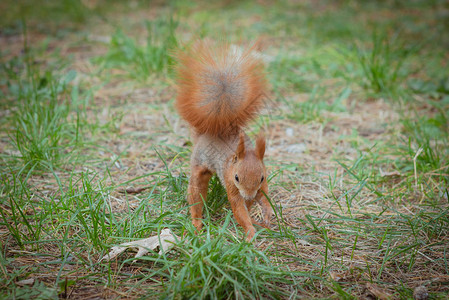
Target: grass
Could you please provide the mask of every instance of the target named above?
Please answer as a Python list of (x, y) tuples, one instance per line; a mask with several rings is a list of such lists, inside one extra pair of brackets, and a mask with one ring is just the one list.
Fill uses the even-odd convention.
[(416, 46), (411, 46), (399, 41), (397, 35), (390, 38), (384, 33), (380, 34), (375, 31), (372, 36), (372, 47), (368, 50), (360, 46), (356, 49), (358, 64), (360, 65), (364, 79), (359, 80), (362, 87), (373, 93), (382, 94), (395, 99), (400, 96), (404, 89), (403, 84), (409, 74), (413, 72), (409, 70), (405, 70), (405, 66), (407, 59), (413, 52), (417, 51)]
[[(81, 161), (82, 157), (76, 152), (82, 148), (86, 149), (89, 143), (84, 136), (94, 133), (107, 125), (100, 126), (89, 121), (87, 110), (91, 100), (92, 92), (82, 90), (78, 84), (72, 84), (78, 73), (69, 67), (70, 58), (64, 60), (58, 56), (58, 49), (49, 54), (52, 58), (45, 62), (35, 60), (48, 50), (48, 41), (44, 41), (39, 47), (32, 48), (28, 47), (28, 37), (26, 29), (24, 35), (23, 53), (10, 59), (3, 60), (0, 69), (2, 77), (2, 88), (3, 100), (1, 106), (6, 113), (2, 121), (2, 125), (11, 145), (9, 152), (2, 152), (0, 164), (8, 168), (14, 167), (14, 171), (19, 174), (44, 170), (49, 171), (69, 165), (73, 166)], [(7, 57), (11, 54), (6, 50), (3, 57)]]
[(179, 264), (175, 277), (171, 279), (166, 291), (168, 292), (166, 296), (170, 298), (180, 295), (189, 298), (220, 298), (237, 297), (254, 298), (263, 297), (277, 298), (290, 295), (291, 291), (287, 291), (277, 288), (281, 285), (291, 285), (295, 283), (295, 278), (298, 274), (292, 273), (287, 276), (281, 266), (273, 265), (264, 252), (257, 249), (248, 243), (242, 243), (234, 237), (230, 239), (227, 228), (231, 222), (232, 214), (229, 210), (221, 228), (214, 230), (209, 229), (205, 238), (201, 238), (191, 233), (193, 239), (188, 242), (187, 248), (181, 250), (181, 255), (177, 260)]
[(161, 73), (167, 75), (171, 70), (170, 68), (173, 64), (173, 59), (170, 54), (178, 47), (178, 43), (175, 33), (179, 23), (172, 18), (163, 18), (152, 21), (146, 21), (145, 26), (147, 31), (146, 44), (141, 46), (138, 42), (131, 38), (119, 29), (112, 35), (108, 51), (105, 55), (100, 56), (95, 61), (102, 65), (106, 69), (122, 69), (129, 78), (145, 81), (154, 76)]
[[(36, 32), (53, 35), (60, 36), (79, 29), (86, 22), (91, 19), (105, 19), (105, 14), (114, 12), (117, 6), (117, 1), (106, 1), (102, 0), (94, 2), (85, 2), (76, 0), (48, 1), (42, 1), (39, 6), (32, 0), (23, 0), (19, 3), (9, 0), (1, 2), (1, 12), (0, 25), (4, 34), (9, 35), (15, 35), (20, 33), (23, 29), (24, 21), (30, 28), (32, 27)], [(133, 8), (132, 5), (128, 6), (127, 5), (118, 7), (122, 12)]]
[[(435, 15), (445, 3), (415, 1), (411, 9), (396, 3), (359, 3), (320, 1), (255, 5), (251, 3), (174, 3), (149, 7), (144, 3), (106, 5), (101, 1), (92, 9), (80, 1), (42, 4), (46, 8), (56, 5), (62, 9), (30, 11), (28, 1), (11, 11), (13, 17), (2, 19), (6, 28), (0, 37), (3, 44), (0, 72), (0, 282), (0, 298), (204, 298), (292, 299), (297, 298), (348, 299), (389, 297), (409, 300), (418, 286), (425, 286), (431, 299), (447, 299), (449, 263), (448, 119), (449, 103), (445, 62), (447, 40)], [(276, 212), (270, 231), (259, 227), (254, 243), (247, 243), (233, 216), (225, 192), (216, 176), (211, 179), (202, 232), (195, 235), (185, 199), (189, 175), (189, 157), (192, 143), (186, 127), (174, 110), (174, 90), (170, 72), (171, 49), (198, 36), (215, 39), (223, 36), (234, 44), (261, 37), (272, 94), (269, 101), (277, 111), (268, 109), (255, 127), (265, 127), (268, 143), (266, 163), (269, 170), (269, 196)], [(159, 256), (156, 251), (136, 260), (131, 250), (110, 262), (99, 261), (114, 245), (155, 235), (166, 227), (180, 237), (171, 251)], [(98, 36), (111, 37), (106, 44), (97, 43)], [(60, 26), (56, 33), (51, 29), (55, 22)], [(64, 5), (81, 9), (67, 10)], [(57, 21), (67, 17), (67, 24)], [(252, 213), (261, 214), (257, 206)], [(419, 9), (419, 18), (412, 10)]]

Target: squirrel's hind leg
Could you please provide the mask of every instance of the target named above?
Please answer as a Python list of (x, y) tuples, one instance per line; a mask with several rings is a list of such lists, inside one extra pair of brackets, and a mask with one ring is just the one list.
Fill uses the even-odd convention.
[(206, 201), (208, 186), (209, 181), (212, 175), (212, 172), (206, 168), (201, 166), (192, 166), (191, 172), (191, 176), (188, 188), (187, 200), (190, 206), (190, 211), (192, 219), (192, 223), (198, 231), (202, 228), (202, 215), (204, 203)]

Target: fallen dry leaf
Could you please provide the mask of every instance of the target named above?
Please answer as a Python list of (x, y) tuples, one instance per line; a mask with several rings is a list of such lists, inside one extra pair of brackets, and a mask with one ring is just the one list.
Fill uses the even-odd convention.
[(331, 271), (329, 274), (329, 275), (333, 281), (334, 281), (338, 282), (344, 278), (345, 277), (341, 274), (337, 272)]
[(168, 229), (165, 229), (161, 231), (159, 236), (153, 236), (148, 238), (125, 243), (112, 247), (110, 252), (99, 260), (101, 261), (105, 260), (110, 261), (129, 248), (138, 248), (138, 251), (134, 258), (140, 257), (146, 254), (151, 250), (155, 250), (158, 246), (160, 248), (159, 255), (173, 248), (174, 244), (180, 238), (175, 235)]
[(381, 169), (379, 169), (381, 177), (399, 177), (402, 175), (397, 171), (387, 172), (383, 172), (383, 170)]
[(383, 300), (387, 300), (392, 299), (392, 295), (389, 293), (383, 290), (375, 284), (367, 283), (366, 286), (367, 290), (372, 294), (378, 299)]
[(147, 187), (133, 188), (135, 187), (129, 187), (125, 189), (118, 192), (130, 194), (135, 194), (140, 193), (147, 189)]
[(35, 279), (34, 278), (30, 278), (28, 279), (21, 280), (17, 282), (16, 283), (16, 284), (22, 286), (29, 285), (33, 285), (35, 281)]

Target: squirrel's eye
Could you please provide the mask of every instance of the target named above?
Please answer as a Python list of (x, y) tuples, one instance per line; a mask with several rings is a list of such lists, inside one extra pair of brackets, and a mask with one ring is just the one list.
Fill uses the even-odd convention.
[(261, 182), (263, 182), (264, 178), (264, 176), (261, 177)]
[(235, 179), (238, 183), (239, 182), (239, 178), (237, 174), (235, 175)]

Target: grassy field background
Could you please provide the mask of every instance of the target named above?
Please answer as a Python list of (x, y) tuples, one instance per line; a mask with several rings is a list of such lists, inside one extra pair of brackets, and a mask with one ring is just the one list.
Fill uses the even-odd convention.
[[(226, 1), (220, 2), (198, 1), (1, 1), (0, 5), (0, 131), (0, 299), (218, 298), (293, 299), (298, 298), (359, 299), (448, 299), (449, 285), (449, 5), (447, 1)], [(271, 91), (264, 112), (248, 129), (252, 136), (263, 129), (268, 137), (266, 157), (271, 200), (277, 211), (271, 230), (259, 229), (254, 243), (245, 243), (242, 230), (235, 222), (224, 191), (215, 177), (211, 183), (203, 233), (195, 235), (189, 217), (186, 199), (191, 145), (188, 128), (174, 110), (175, 94), (171, 51), (200, 38), (225, 40), (238, 47), (259, 40)], [(99, 261), (114, 245), (151, 236), (168, 227), (181, 238), (172, 250), (159, 256), (156, 251), (136, 260), (131, 250), (111, 262)], [(252, 213), (261, 214), (257, 206)]]

